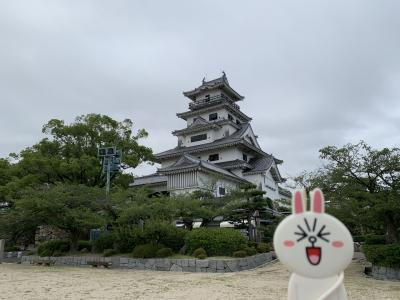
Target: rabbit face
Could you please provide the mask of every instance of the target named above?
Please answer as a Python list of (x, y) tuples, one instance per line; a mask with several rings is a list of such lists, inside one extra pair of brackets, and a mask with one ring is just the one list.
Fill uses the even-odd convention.
[(322, 193), (318, 188), (311, 193), (311, 207), (312, 211), (305, 212), (305, 196), (303, 192), (297, 190), (294, 194), (292, 202), (292, 215), (284, 219), (277, 228), (274, 235), (274, 247), (278, 257), (282, 263), (294, 272), (305, 277), (318, 278), (329, 277), (339, 273), (346, 268), (351, 261), (353, 256), (353, 241), (350, 233), (346, 227), (337, 219), (330, 215), (324, 213), (324, 203)]

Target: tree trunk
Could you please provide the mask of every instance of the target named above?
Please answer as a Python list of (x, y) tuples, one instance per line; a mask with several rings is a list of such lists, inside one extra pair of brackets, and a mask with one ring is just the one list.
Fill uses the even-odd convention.
[(397, 228), (392, 216), (386, 216), (386, 243), (391, 244), (391, 243), (395, 243), (398, 241), (397, 232)]

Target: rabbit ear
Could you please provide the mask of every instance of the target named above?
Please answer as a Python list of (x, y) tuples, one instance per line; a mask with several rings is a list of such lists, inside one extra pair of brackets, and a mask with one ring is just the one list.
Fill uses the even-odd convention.
[(299, 214), (305, 212), (305, 202), (306, 196), (304, 190), (296, 190), (293, 195), (292, 202), (292, 214)]
[(325, 209), (325, 205), (324, 198), (322, 191), (318, 188), (315, 188), (310, 194), (311, 204), (311, 209), (313, 212), (320, 213), (324, 213)]

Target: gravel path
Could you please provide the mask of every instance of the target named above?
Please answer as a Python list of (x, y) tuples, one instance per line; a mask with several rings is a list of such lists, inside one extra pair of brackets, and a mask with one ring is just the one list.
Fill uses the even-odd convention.
[[(45, 267), (9, 264), (0, 264), (0, 299), (118, 299), (263, 299), (286, 299), (287, 284), (290, 273), (277, 261), (255, 270), (236, 273), (179, 273), (150, 271), (116, 270), (63, 267)], [(354, 261), (346, 271), (345, 283), (348, 293), (349, 299), (400, 299), (400, 282), (380, 281), (365, 277), (362, 273), (363, 267), (362, 262)]]

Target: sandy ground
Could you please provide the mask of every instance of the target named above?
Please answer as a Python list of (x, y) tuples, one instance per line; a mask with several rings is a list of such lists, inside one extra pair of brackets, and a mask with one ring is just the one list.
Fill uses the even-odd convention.
[[(122, 270), (63, 267), (49, 267), (9, 264), (0, 264), (0, 299), (159, 299), (286, 299), (287, 282), (290, 274), (278, 261), (255, 270), (235, 273), (220, 274), (216, 273), (182, 273), (147, 271)], [(361, 262), (353, 262), (346, 272), (345, 284), (350, 299), (400, 299), (400, 282), (381, 281), (367, 278), (362, 274), (363, 266)]]

